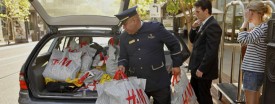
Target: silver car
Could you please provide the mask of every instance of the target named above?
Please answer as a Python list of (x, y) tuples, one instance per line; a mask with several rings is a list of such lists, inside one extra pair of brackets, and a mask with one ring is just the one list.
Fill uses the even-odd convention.
[(29, 56), (21, 69), (19, 78), (20, 84), (20, 89), (18, 102), (21, 104), (62, 104), (66, 103), (73, 104), (94, 104), (98, 96), (96, 91), (89, 91), (85, 93), (81, 91), (67, 92), (49, 92), (46, 88), (45, 79), (42, 74), (45, 69), (47, 65), (51, 55), (54, 49), (62, 51), (70, 45), (70, 41), (75, 40), (79, 45), (81, 37), (87, 37), (91, 39), (89, 43), (90, 46), (95, 46), (96, 48), (104, 53), (108, 48), (108, 41), (112, 38), (116, 37), (120, 34), (119, 32), (119, 28), (117, 25), (119, 21), (114, 15), (128, 8), (129, 0), (30, 0), (31, 3), (35, 10), (37, 11), (49, 28), (49, 32), (43, 37), (35, 47)]
[[(120, 22), (114, 15), (119, 13), (124, 10), (128, 8), (129, 4), (129, 0), (29, 0), (36, 11), (37, 11), (49, 28), (49, 32), (43, 37), (35, 47), (31, 53), (22, 67), (19, 77), (20, 87), (19, 97), (18, 102), (21, 104), (88, 104), (94, 104), (98, 96), (96, 91), (84, 91), (74, 90), (70, 92), (52, 92), (48, 90), (46, 86), (45, 78), (42, 74), (49, 62), (50, 58), (53, 53), (53, 50), (63, 51), (70, 46), (72, 41), (76, 42), (76, 44), (81, 44), (82, 40), (89, 40), (88, 45), (91, 47), (96, 49), (106, 55), (109, 48), (108, 45), (111, 39), (117, 39), (120, 34), (122, 29), (116, 25)], [(172, 66), (172, 61), (167, 48), (164, 46), (165, 52), (166, 64), (167, 70), (170, 70)], [(179, 36), (176, 37), (180, 40)], [(183, 44), (183, 41), (179, 41)]]

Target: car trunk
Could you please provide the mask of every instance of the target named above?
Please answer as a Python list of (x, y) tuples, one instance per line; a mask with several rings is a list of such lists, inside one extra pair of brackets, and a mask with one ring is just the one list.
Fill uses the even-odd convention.
[[(53, 51), (52, 50), (58, 47), (56, 44), (63, 45), (64, 45), (64, 47), (59, 47), (61, 49), (65, 49), (65, 47), (69, 45), (66, 43), (58, 43), (62, 40), (59, 40), (61, 37), (63, 38), (65, 37), (69, 39), (65, 40), (63, 39), (62, 42), (68, 42), (71, 38), (80, 37), (93, 37), (93, 39), (96, 39), (97, 44), (101, 45), (104, 49), (104, 53), (108, 48), (108, 40), (113, 37), (115, 37), (115, 35), (110, 35), (111, 31), (111, 29), (107, 30), (93, 30), (95, 31), (89, 30), (66, 30), (62, 31), (61, 31), (57, 34), (49, 34), (42, 38), (42, 39), (38, 44), (32, 52), (36, 52), (29, 57), (33, 59), (32, 60), (31, 62), (28, 66), (26, 72), (27, 70), (27, 77), (28, 87), (31, 95), (35, 98), (57, 99), (80, 99), (95, 100), (97, 97), (97, 91), (86, 91), (80, 90), (82, 91), (77, 91), (78, 89), (75, 90), (71, 92), (51, 92), (47, 91), (46, 86), (45, 77), (41, 74), (44, 72), (47, 65), (48, 64)], [(44, 50), (47, 49), (46, 51)]]
[(97, 98), (97, 92), (95, 91), (86, 91), (88, 92), (81, 91), (63, 92), (50, 92), (46, 90), (46, 86), (45, 79), (42, 74), (46, 67), (45, 63), (47, 63), (50, 57), (50, 54), (47, 55), (38, 57), (37, 56), (36, 64), (29, 68), (29, 75), (28, 73), (30, 84), (29, 82), (29, 86), (32, 92), (32, 95), (38, 98), (43, 98), (60, 99), (68, 99), (66, 98), (73, 99), (90, 99)]
[[(49, 39), (61, 37), (62, 36), (83, 36), (112, 37), (119, 34), (119, 28), (117, 25), (119, 21), (114, 15), (119, 13), (124, 10), (128, 8), (129, 0), (98, 0), (96, 1), (86, 0), (30, 0), (30, 2), (34, 8), (49, 27), (52, 34), (45, 35), (40, 41), (33, 51), (28, 60), (32, 60), (27, 64), (27, 68), (25, 73), (27, 74), (24, 79), (25, 79), (29, 89), (31, 96), (35, 98), (64, 99), (68, 100), (73, 99), (86, 99), (93, 100), (98, 97), (96, 91), (90, 91), (86, 92), (80, 91), (56, 93), (57, 92), (50, 92), (46, 90), (46, 84), (44, 76), (42, 75), (48, 63), (52, 53), (54, 46), (50, 46), (51, 48), (46, 53), (41, 54), (41, 47), (43, 47)], [(59, 42), (55, 39), (54, 39), (53, 42)], [(108, 44), (108, 40), (104, 42)]]

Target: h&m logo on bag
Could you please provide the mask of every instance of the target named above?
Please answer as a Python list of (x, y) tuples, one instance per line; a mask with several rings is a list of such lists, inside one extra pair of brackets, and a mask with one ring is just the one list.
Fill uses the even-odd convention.
[[(193, 95), (193, 90), (191, 84), (189, 83), (186, 87), (186, 88), (183, 94), (182, 95), (183, 100), (183, 104), (189, 104), (189, 100), (190, 102), (189, 98), (190, 100), (194, 94)], [(188, 96), (187, 94), (188, 92)]]
[(73, 60), (70, 60), (66, 57), (64, 58), (61, 59), (63, 60), (53, 59), (53, 65), (57, 65), (58, 64), (62, 66), (67, 66), (65, 67), (69, 66), (72, 61)]
[[(137, 96), (135, 93), (135, 90), (133, 89), (130, 90), (132, 91), (128, 90), (128, 97), (126, 99), (128, 102), (128, 104), (147, 104), (144, 94), (142, 90), (143, 89), (136, 89)], [(132, 100), (133, 103), (131, 103)]]

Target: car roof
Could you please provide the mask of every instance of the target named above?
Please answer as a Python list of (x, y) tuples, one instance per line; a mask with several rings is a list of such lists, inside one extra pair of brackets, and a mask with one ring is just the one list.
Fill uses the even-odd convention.
[(120, 22), (119, 21), (114, 15), (119, 13), (124, 10), (128, 8), (129, 2), (129, 0), (30, 0), (31, 3), (34, 8), (40, 15), (47, 25), (52, 26), (60, 27), (77, 26), (112, 26), (116, 25)]

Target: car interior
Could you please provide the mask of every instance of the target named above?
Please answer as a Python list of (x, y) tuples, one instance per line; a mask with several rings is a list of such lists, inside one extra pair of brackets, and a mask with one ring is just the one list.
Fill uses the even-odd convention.
[[(77, 91), (71, 92), (64, 92), (60, 93), (56, 92), (48, 92), (45, 87), (46, 85), (44, 76), (42, 74), (46, 67), (50, 59), (52, 52), (53, 49), (57, 49), (59, 51), (63, 52), (66, 48), (70, 46), (70, 42), (73, 41), (74, 41), (79, 45), (87, 44), (88, 45), (92, 48), (94, 48), (103, 53), (104, 56), (107, 56), (108, 42), (111, 37), (101, 37), (81, 36), (62, 36), (64, 37), (59, 37), (53, 38), (46, 43), (42, 48), (33, 62), (32, 66), (28, 69), (32, 69), (28, 71), (28, 78), (30, 81), (29, 87), (30, 87), (33, 93), (35, 93), (34, 95), (46, 96), (53, 95), (64, 95), (79, 96), (78, 92)], [(96, 97), (96, 94), (91, 93), (90, 95), (93, 97)]]

